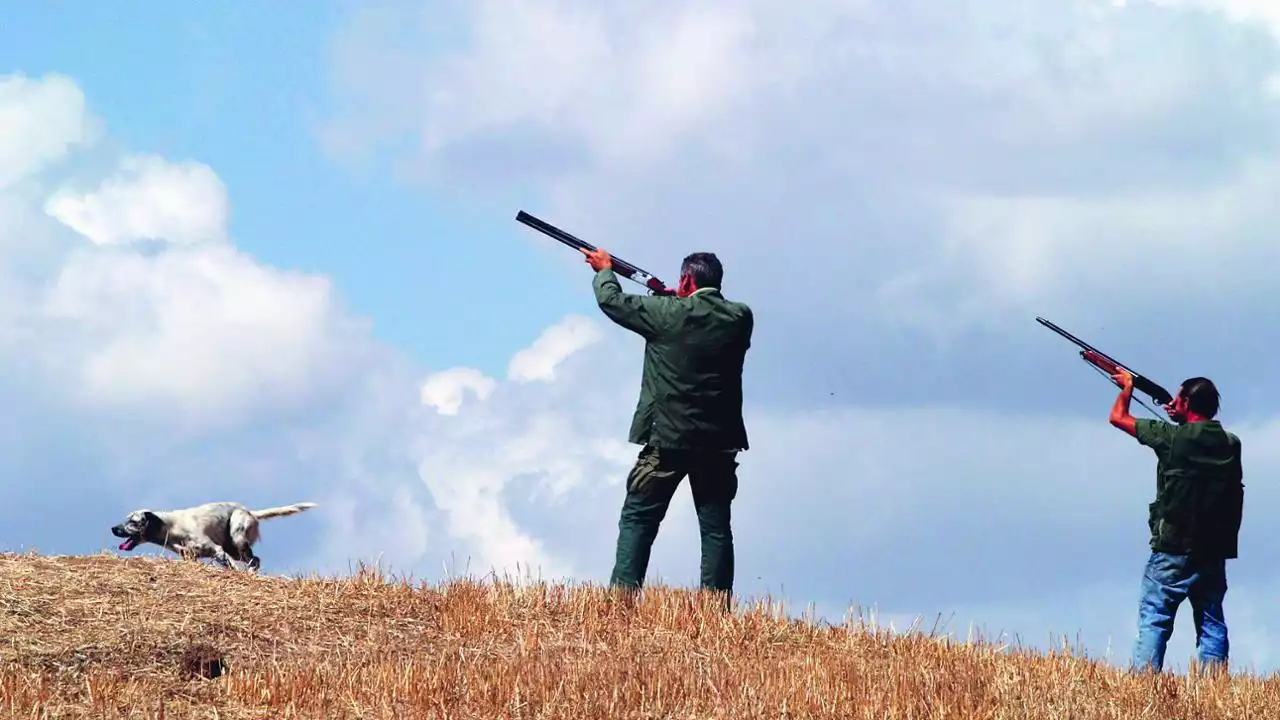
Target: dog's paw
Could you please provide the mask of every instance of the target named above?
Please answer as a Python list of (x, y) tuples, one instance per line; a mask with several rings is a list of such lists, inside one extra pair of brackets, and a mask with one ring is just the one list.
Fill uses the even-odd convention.
[(252, 571), (257, 572), (261, 566), (261, 562), (260, 558), (256, 557), (251, 558), (247, 564), (247, 567)]

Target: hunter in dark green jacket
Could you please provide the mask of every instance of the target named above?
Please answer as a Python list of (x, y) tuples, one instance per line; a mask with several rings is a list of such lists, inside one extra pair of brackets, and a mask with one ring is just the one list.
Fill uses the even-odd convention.
[(732, 591), (734, 560), (730, 507), (737, 491), (737, 453), (749, 447), (742, 412), (742, 372), (753, 329), (753, 313), (747, 305), (725, 299), (720, 289), (724, 270), (713, 253), (693, 253), (684, 259), (675, 296), (652, 296), (623, 293), (606, 250), (583, 254), (596, 273), (593, 284), (598, 306), (613, 322), (642, 336), (646, 342), (641, 388), (628, 439), (643, 446), (628, 479), (620, 520), (616, 560), (610, 583), (619, 587), (640, 588), (647, 569), (651, 548), (671, 500), (681, 480), (688, 475), (698, 517), (702, 544), (701, 586), (728, 594)]

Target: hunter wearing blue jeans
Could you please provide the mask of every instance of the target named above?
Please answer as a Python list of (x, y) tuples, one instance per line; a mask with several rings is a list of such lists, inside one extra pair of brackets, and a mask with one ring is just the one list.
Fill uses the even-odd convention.
[(1112, 378), (1122, 389), (1111, 411), (1110, 422), (1155, 452), (1157, 459), (1156, 499), (1149, 505), (1150, 554), (1141, 583), (1138, 631), (1131, 662), (1135, 669), (1160, 671), (1178, 608), (1184, 599), (1190, 601), (1197, 638), (1197, 655), (1201, 666), (1226, 668), (1229, 652), (1228, 634), (1223, 605), (1227, 589), (1226, 560), (1237, 558), (1237, 539), (1242, 517), (1243, 490), (1240, 440), (1214, 419), (1219, 409), (1219, 393), (1211, 381), (1201, 377), (1186, 379), (1171, 402), (1163, 406), (1173, 423), (1152, 419), (1136, 419), (1128, 412), (1134, 383), (1131, 375), (1122, 370)]

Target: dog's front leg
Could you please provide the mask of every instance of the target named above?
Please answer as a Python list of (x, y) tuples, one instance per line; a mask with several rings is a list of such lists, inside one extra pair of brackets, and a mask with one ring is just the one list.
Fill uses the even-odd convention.
[(179, 546), (180, 550), (184, 556), (191, 557), (195, 559), (210, 559), (226, 569), (234, 569), (231, 559), (225, 551), (213, 543), (192, 540)]
[(256, 573), (260, 565), (260, 560), (256, 557), (252, 556), (247, 562), (242, 559), (236, 559), (219, 546), (213, 545), (212, 550), (218, 562), (227, 568), (246, 571)]
[(221, 548), (215, 545), (210, 545), (208, 549), (213, 558), (224, 568), (229, 569), (236, 569), (231, 557)]
[(200, 547), (184, 542), (176, 542), (167, 540), (163, 546), (178, 555), (180, 559), (185, 560), (198, 561), (202, 555)]

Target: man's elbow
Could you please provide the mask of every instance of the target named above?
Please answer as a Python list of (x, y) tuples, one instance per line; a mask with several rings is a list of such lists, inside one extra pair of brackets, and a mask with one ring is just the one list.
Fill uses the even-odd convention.
[(621, 287), (615, 282), (605, 282), (597, 284), (593, 289), (598, 304), (602, 305), (619, 302), (619, 298), (624, 295)]
[(621, 302), (619, 302), (617, 296), (601, 296), (597, 298), (597, 306), (604, 314), (612, 319), (617, 320), (624, 314), (626, 309)]
[(1111, 425), (1131, 435), (1135, 435), (1135, 419), (1129, 415), (1120, 415), (1113, 413), (1109, 419)]
[(631, 314), (625, 306), (614, 298), (603, 297), (598, 299), (597, 303), (598, 307), (604, 316), (614, 323), (624, 326), (628, 326), (631, 322)]
[(616, 301), (617, 295), (606, 288), (597, 288), (594, 295), (597, 306), (603, 310), (607, 309), (612, 305), (617, 305)]

